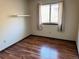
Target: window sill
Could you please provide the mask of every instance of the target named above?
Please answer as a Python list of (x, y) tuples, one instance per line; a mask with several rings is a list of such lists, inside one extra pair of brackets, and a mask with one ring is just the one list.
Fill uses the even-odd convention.
[(42, 25), (59, 25), (56, 23), (42, 23)]

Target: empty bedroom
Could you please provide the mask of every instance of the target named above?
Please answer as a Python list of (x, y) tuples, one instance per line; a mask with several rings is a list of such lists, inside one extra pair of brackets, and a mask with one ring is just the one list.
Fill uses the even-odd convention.
[(0, 0), (0, 59), (79, 59), (79, 1), (77, 0)]

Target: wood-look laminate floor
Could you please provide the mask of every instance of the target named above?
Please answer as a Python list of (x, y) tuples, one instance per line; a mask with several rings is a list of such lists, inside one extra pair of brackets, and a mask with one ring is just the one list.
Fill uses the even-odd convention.
[(73, 42), (68, 41), (58, 40), (50, 38), (41, 37), (35, 36), (29, 36), (28, 38), (21, 41), (12, 46), (5, 50), (1, 52), (0, 53), (0, 59), (78, 59), (78, 56), (75, 43)]

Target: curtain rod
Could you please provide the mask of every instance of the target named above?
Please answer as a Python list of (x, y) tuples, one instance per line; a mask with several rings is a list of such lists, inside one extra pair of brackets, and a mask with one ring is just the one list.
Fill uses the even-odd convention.
[(43, 4), (41, 5), (50, 4), (54, 4), (62, 2), (65, 2), (63, 1), (55, 1), (53, 2), (44, 3), (40, 2), (37, 4)]

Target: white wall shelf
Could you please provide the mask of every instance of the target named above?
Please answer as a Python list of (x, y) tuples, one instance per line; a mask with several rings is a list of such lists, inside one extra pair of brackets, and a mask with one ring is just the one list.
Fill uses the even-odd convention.
[(12, 15), (9, 17), (29, 17), (31, 15)]

